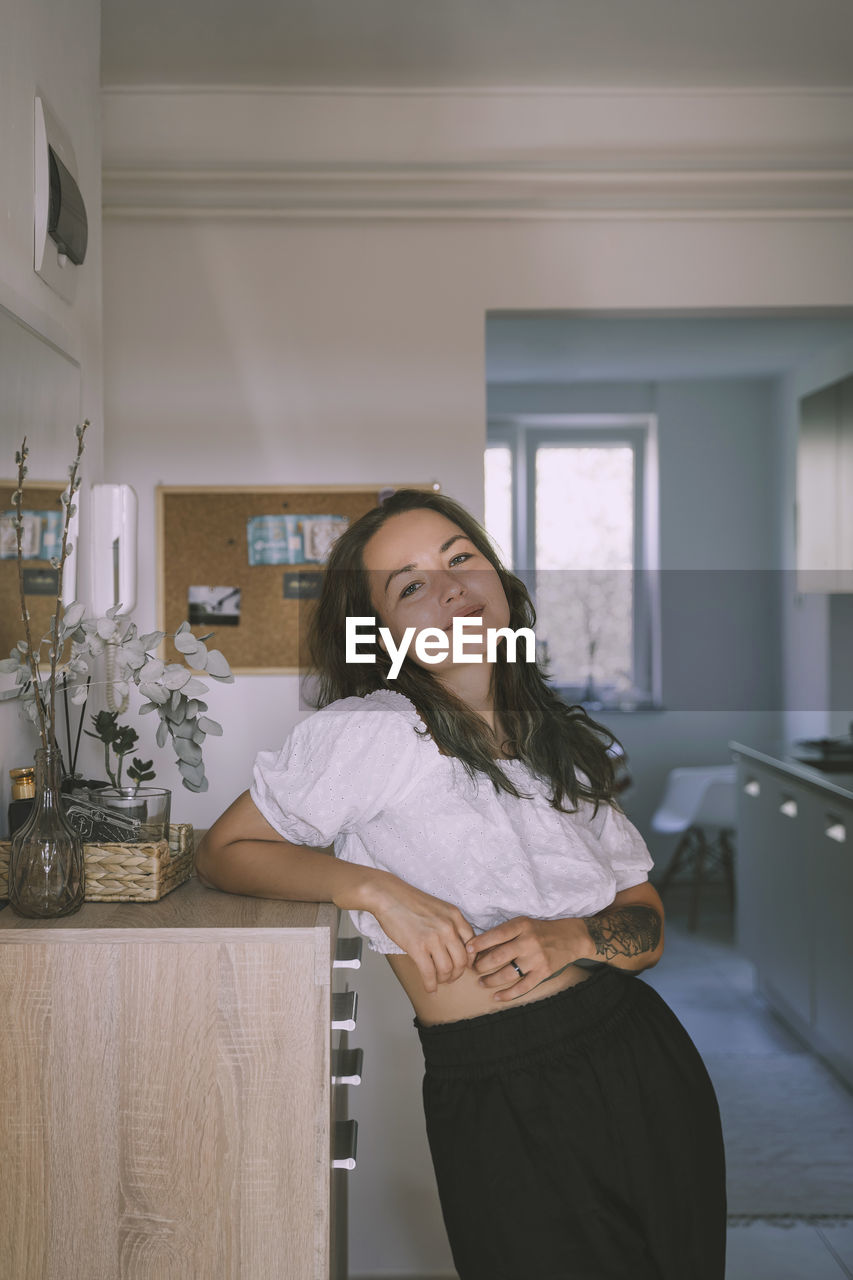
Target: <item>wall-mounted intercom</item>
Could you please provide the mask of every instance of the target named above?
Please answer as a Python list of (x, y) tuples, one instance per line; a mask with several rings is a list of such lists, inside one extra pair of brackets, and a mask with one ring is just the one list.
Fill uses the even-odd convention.
[(88, 225), (85, 204), (78, 184), (76, 160), (69, 139), (42, 98), (37, 96), (35, 100), (34, 135), (34, 269), (48, 285), (67, 301), (72, 302), (76, 291), (76, 269), (85, 260), (88, 238)]
[(116, 604), (120, 605), (123, 613), (131, 613), (136, 603), (137, 552), (137, 497), (132, 487), (126, 484), (99, 483), (91, 486), (89, 503), (91, 548), (91, 607), (95, 616), (101, 616)]

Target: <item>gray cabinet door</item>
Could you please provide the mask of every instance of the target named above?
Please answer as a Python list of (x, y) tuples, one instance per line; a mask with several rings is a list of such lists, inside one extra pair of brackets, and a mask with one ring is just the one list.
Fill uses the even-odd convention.
[(740, 766), (738, 854), (738, 943), (756, 966), (764, 983), (807, 1026), (812, 1020), (812, 965), (811, 961), (812, 889), (803, 816), (803, 789), (793, 785), (784, 776), (745, 761)]
[(850, 923), (853, 900), (853, 809), (826, 796), (811, 792), (807, 798), (806, 822), (809, 834), (809, 856), (814, 884), (814, 924), (815, 1030), (820, 1049), (830, 1057), (849, 1079), (853, 1073), (853, 930)]
[(737, 856), (736, 867), (735, 924), (738, 947), (759, 970), (763, 969), (769, 949), (768, 937), (770, 926), (766, 897), (767, 865), (769, 854), (769, 843), (767, 839), (768, 813), (768, 793), (766, 772), (741, 759), (738, 763), (737, 780)]

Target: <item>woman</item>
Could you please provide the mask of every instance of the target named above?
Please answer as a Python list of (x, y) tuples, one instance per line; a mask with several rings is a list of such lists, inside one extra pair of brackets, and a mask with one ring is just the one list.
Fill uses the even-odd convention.
[[(252, 785), (220, 818), (199, 846), (196, 868), (204, 882), (235, 893), (337, 903), (388, 962), (410, 998), (425, 1059), (423, 1094), (427, 1133), (449, 1242), (460, 1280), (723, 1280), (726, 1222), (724, 1157), (717, 1100), (700, 1055), (673, 1012), (636, 974), (657, 962), (663, 951), (663, 907), (647, 876), (652, 862), (642, 838), (614, 802), (613, 735), (558, 699), (521, 644), (514, 658), (506, 634), (490, 652), (488, 633), (531, 627), (536, 618), (524, 584), (502, 567), (480, 525), (458, 504), (444, 496), (403, 489), (355, 523), (333, 546), (310, 637), (322, 709), (297, 725), (280, 753), (260, 752)], [(464, 653), (413, 647), (421, 633), (450, 639), (455, 627), (465, 629)], [(347, 618), (362, 619), (358, 656), (346, 647)], [(336, 858), (319, 851), (334, 842)]]

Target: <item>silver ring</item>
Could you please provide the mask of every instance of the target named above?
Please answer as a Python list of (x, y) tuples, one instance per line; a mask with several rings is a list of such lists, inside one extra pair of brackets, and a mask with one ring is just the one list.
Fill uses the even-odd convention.
[(511, 960), (510, 963), (515, 970), (519, 977), (522, 978), (525, 976), (524, 974), (515, 960)]

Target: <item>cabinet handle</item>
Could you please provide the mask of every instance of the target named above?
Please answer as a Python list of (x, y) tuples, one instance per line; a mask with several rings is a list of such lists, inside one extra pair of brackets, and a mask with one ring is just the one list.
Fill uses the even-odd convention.
[(331, 1030), (351, 1031), (355, 1029), (357, 1013), (357, 1001), (358, 993), (354, 991), (346, 991), (342, 993), (334, 993), (331, 998)]
[(363, 937), (341, 937), (337, 939), (333, 964), (333, 969), (344, 968), (358, 969), (361, 965), (361, 960), (363, 944)]
[(358, 1123), (353, 1120), (335, 1122), (334, 1128), (332, 1168), (351, 1170), (356, 1169), (356, 1158)]
[(761, 787), (759, 782), (755, 779), (751, 779), (743, 786), (744, 793), (752, 797), (760, 796)]
[(797, 817), (798, 809), (797, 801), (792, 798), (788, 798), (781, 803), (779, 807), (780, 813), (787, 817), (793, 818)]
[(825, 828), (825, 834), (828, 838), (840, 843), (846, 842), (846, 829), (844, 824), (839, 821), (830, 821), (830, 825)]
[(339, 1049), (332, 1052), (332, 1085), (351, 1085), (356, 1086), (361, 1083), (363, 1068), (363, 1052), (361, 1048), (347, 1050)]

